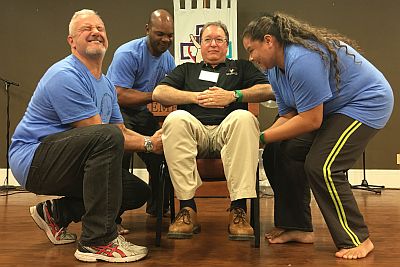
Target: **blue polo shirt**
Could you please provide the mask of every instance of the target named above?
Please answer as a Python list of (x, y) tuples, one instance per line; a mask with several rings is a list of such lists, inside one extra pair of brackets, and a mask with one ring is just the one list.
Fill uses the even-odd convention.
[(291, 44), (284, 46), (284, 58), (285, 68), (284, 72), (277, 67), (267, 70), (268, 78), (275, 93), (280, 115), (295, 111), (299, 113), (309, 110), (323, 103), (324, 109), (324, 116), (335, 113), (341, 113), (359, 121), (373, 128), (379, 129), (384, 127), (392, 113), (394, 101), (392, 89), (382, 73), (354, 49), (343, 43), (347, 48), (347, 53), (345, 47), (337, 49), (338, 63), (340, 74), (340, 82), (338, 88), (336, 87), (335, 72), (329, 61), (325, 62), (318, 53), (299, 45)]

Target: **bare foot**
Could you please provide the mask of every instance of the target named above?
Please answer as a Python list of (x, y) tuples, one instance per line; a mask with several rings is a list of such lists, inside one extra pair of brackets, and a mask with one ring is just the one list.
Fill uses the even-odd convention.
[(276, 237), (280, 235), (284, 232), (285, 232), (285, 229), (280, 228), (276, 228), (276, 227), (274, 228), (269, 232), (265, 234), (265, 238), (267, 239), (271, 239)]
[(129, 233), (131, 231), (128, 229), (124, 228), (121, 224), (117, 224), (117, 230), (119, 235), (124, 235)]
[(289, 242), (308, 243), (306, 244), (314, 243), (315, 238), (314, 237), (314, 233), (312, 232), (307, 232), (295, 230), (284, 230), (282, 233), (272, 238), (267, 238), (270, 244), (280, 244)]
[(366, 257), (374, 248), (372, 241), (369, 238), (366, 240), (357, 247), (352, 248), (348, 249), (342, 249), (335, 253), (335, 256), (339, 258), (348, 259), (358, 259)]

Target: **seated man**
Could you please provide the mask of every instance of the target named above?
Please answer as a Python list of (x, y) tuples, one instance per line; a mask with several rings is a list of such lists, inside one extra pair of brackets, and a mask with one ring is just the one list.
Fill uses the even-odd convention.
[(200, 232), (200, 226), (197, 219), (197, 210), (194, 198), (195, 192), (201, 183), (196, 164), (196, 157), (221, 157), (223, 165), (231, 200), (230, 213), (229, 236), (230, 240), (246, 240), (254, 238), (253, 229), (246, 220), (246, 199), (256, 197), (255, 185), (259, 143), (259, 124), (257, 118), (247, 110), (247, 102), (259, 102), (274, 98), (273, 92), (265, 77), (251, 62), (243, 60), (232, 60), (226, 59), (229, 37), (226, 26), (220, 22), (211, 22), (204, 25), (200, 33), (203, 62), (193, 64), (187, 63), (180, 65), (167, 76), (155, 89), (153, 93), (153, 100), (159, 102), (165, 106), (177, 104), (179, 109), (168, 115), (163, 125), (163, 137), (164, 152), (171, 178), (177, 197), (180, 201), (180, 210), (177, 215), (174, 223), (169, 226), (168, 238), (191, 238), (193, 234)]
[(68, 40), (72, 54), (51, 66), (41, 79), (28, 106), (26, 113), (15, 130), (9, 152), (11, 169), (18, 182), (28, 190), (37, 194), (64, 196), (58, 199), (48, 200), (30, 208), (32, 218), (54, 244), (64, 244), (76, 241), (76, 235), (67, 231), (67, 226), (72, 222), (82, 221), (82, 231), (75, 256), (78, 260), (91, 262), (98, 260), (113, 262), (129, 262), (138, 260), (146, 256), (148, 252), (146, 247), (138, 246), (126, 241), (117, 231), (116, 216), (126, 210), (142, 206), (151, 194), (146, 183), (122, 169), (122, 159), (124, 150), (162, 153), (161, 133), (157, 132), (150, 138), (126, 129), (118, 106), (115, 88), (102, 73), (102, 63), (108, 44), (104, 23), (94, 11), (85, 9), (75, 13), (70, 22)]

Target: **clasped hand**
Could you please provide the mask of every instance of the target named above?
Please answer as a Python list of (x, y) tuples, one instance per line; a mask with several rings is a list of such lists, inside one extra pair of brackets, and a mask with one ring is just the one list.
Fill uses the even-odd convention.
[(203, 107), (208, 108), (222, 108), (228, 105), (234, 101), (235, 100), (232, 91), (228, 91), (223, 89), (219, 87), (210, 87), (209, 89), (205, 90), (197, 95), (198, 104)]
[(163, 154), (163, 145), (161, 136), (162, 134), (162, 129), (160, 129), (156, 131), (153, 136), (150, 137), (150, 139), (153, 145), (153, 149), (152, 152), (156, 154)]

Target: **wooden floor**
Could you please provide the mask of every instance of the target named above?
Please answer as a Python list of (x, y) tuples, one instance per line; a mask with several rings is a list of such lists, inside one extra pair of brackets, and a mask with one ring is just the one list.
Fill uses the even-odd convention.
[[(260, 249), (253, 247), (252, 243), (245, 241), (228, 241), (227, 236), (227, 221), (228, 213), (225, 211), (229, 204), (228, 199), (197, 199), (199, 218), (202, 225), (202, 232), (190, 240), (168, 240), (165, 235), (168, 225), (168, 219), (164, 219), (164, 229), (161, 247), (155, 247), (154, 242), (155, 219), (145, 215), (143, 208), (135, 211), (126, 212), (123, 218), (125, 226), (131, 228), (133, 232), (125, 237), (131, 242), (148, 246), (150, 251), (146, 259), (132, 264), (138, 266), (293, 266), (400, 266), (400, 190), (386, 190), (380, 195), (363, 191), (354, 191), (360, 207), (368, 224), (371, 234), (371, 238), (375, 245), (375, 249), (369, 257), (355, 261), (349, 261), (335, 258), (333, 254), (336, 250), (320, 213), (314, 201), (312, 206), (315, 229), (316, 242), (310, 245), (300, 244), (269, 245), (262, 237)], [(73, 255), (77, 245), (73, 244), (55, 246), (50, 243), (43, 232), (37, 228), (29, 215), (28, 207), (46, 199), (42, 196), (36, 196), (30, 193), (0, 196), (0, 266), (81, 266), (85, 265), (94, 266), (110, 266), (110, 263), (80, 263)], [(261, 200), (261, 234), (272, 228), (273, 200), (270, 196)], [(72, 224), (69, 229), (78, 234), (80, 229), (80, 224)]]

